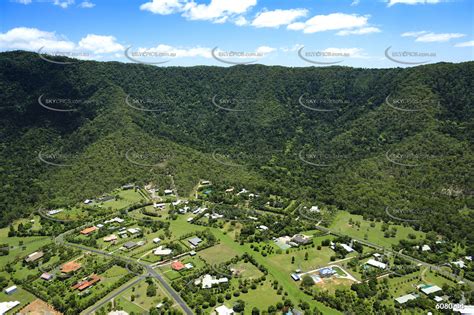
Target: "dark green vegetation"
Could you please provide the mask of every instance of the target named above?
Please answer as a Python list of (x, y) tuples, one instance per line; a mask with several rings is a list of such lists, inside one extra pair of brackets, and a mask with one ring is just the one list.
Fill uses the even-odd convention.
[[(404, 69), (355, 69), (343, 67), (313, 68), (292, 68), (259, 66), (163, 68), (133, 64), (80, 62), (69, 65), (59, 65), (46, 62), (33, 53), (11, 52), (0, 54), (1, 158), (1, 225), (43, 206), (61, 206), (98, 196), (130, 181), (142, 185), (152, 180), (160, 187), (171, 185), (171, 174), (180, 195), (189, 194), (199, 179), (273, 193), (292, 199), (304, 198), (359, 214), (394, 221), (394, 217), (410, 220), (405, 222), (425, 231), (434, 230), (450, 239), (465, 242), (470, 246), (469, 255), (473, 254), (474, 235), (472, 225), (474, 218), (472, 198), (474, 187), (472, 142), (474, 138), (473, 117), (474, 63), (450, 64), (443, 63)], [(81, 102), (47, 104), (51, 107), (75, 110), (67, 112), (49, 111), (37, 103), (40, 95), (45, 99), (69, 99)], [(37, 159), (40, 152), (43, 159), (63, 166), (50, 165)], [(157, 110), (141, 111), (126, 105), (127, 94), (132, 107)], [(325, 109), (334, 111), (315, 111), (307, 107)], [(212, 104), (216, 104), (234, 111), (223, 110)], [(303, 93), (302, 105), (297, 101)]]

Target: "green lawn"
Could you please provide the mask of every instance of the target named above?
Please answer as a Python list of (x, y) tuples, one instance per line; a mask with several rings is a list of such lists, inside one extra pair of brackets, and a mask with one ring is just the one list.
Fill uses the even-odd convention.
[(255, 279), (261, 277), (263, 274), (259, 269), (252, 264), (250, 263), (240, 262), (234, 265), (231, 265), (231, 269), (233, 269), (233, 274), (243, 279)]
[(276, 290), (273, 289), (268, 280), (262, 284), (264, 285), (259, 285), (255, 290), (249, 289), (248, 293), (244, 294), (243, 292), (239, 297), (232, 297), (232, 299), (223, 303), (227, 306), (231, 308), (237, 300), (241, 300), (245, 301), (245, 309), (244, 314), (251, 314), (252, 308), (256, 307), (260, 309), (260, 311), (267, 310), (268, 306), (273, 305), (282, 300), (283, 295), (277, 295)]
[(145, 199), (139, 192), (134, 190), (135, 189), (131, 189), (127, 190), (121, 190), (117, 192), (113, 192), (110, 194), (114, 196), (117, 195), (120, 197), (118, 200), (112, 200), (104, 202), (100, 204), (104, 209), (108, 209), (117, 210), (124, 208), (134, 203), (140, 202), (141, 200), (145, 200)]
[[(47, 236), (23, 237), (8, 237), (9, 228), (2, 228), (0, 231), (0, 244), (7, 244), (10, 246), (10, 250), (9, 255), (4, 256), (0, 256), (0, 266), (3, 266), (9, 262), (13, 261), (18, 258), (22, 258), (35, 251), (41, 247), (51, 242), (51, 238)], [(20, 242), (24, 243), (20, 247)]]
[[(296, 268), (297, 269), (301, 269), (303, 271), (307, 271), (316, 269), (322, 267), (326, 265), (330, 262), (330, 257), (334, 255), (334, 251), (328, 247), (323, 247), (319, 250), (311, 247), (305, 250), (296, 250), (292, 249), (289, 254), (272, 255), (267, 258), (268, 262), (285, 273), (286, 273), (286, 277), (290, 277), (290, 273), (294, 272)], [(295, 257), (295, 261), (293, 265), (291, 262), (293, 257)], [(305, 254), (308, 253), (308, 260), (305, 260)]]
[[(37, 298), (34, 295), (23, 289), (19, 286), (17, 286), (18, 288), (16, 292), (10, 295), (5, 294), (4, 291), (0, 292), (0, 302), (15, 301), (19, 301), (21, 304), (5, 314), (15, 314), (22, 308)], [(13, 283), (10, 283), (9, 286), (13, 285)]]
[(225, 262), (236, 256), (242, 253), (238, 251), (224, 243), (222, 243), (215, 246), (211, 247), (199, 252), (198, 255), (204, 259), (209, 264), (213, 265)]
[[(417, 239), (424, 239), (424, 232), (416, 231), (411, 227), (407, 227), (400, 225), (391, 224), (389, 230), (393, 227), (397, 227), (397, 232), (395, 237), (385, 238), (384, 236), (384, 232), (381, 231), (382, 223), (378, 222), (365, 221), (360, 215), (353, 215), (344, 211), (340, 211), (335, 217), (329, 228), (333, 231), (361, 239), (364, 239), (368, 241), (388, 248), (398, 243), (401, 239), (408, 239), (408, 234), (412, 234), (416, 235)], [(348, 223), (351, 218), (355, 222), (360, 222), (360, 227)], [(374, 227), (370, 227), (371, 223), (375, 225)]]

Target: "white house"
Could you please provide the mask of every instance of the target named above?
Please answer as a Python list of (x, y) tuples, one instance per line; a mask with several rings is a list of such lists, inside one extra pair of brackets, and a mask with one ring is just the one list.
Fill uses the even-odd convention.
[(84, 202), (84, 204), (88, 204), (92, 203), (92, 200), (88, 199), (87, 198)]
[(215, 284), (226, 283), (228, 282), (228, 278), (224, 277), (220, 278), (219, 279), (208, 274), (207, 274), (203, 276), (202, 280), (196, 280), (195, 283), (197, 285), (202, 284), (202, 288), (213, 288), (211, 287)]
[(214, 310), (216, 311), (218, 315), (230, 315), (234, 314), (234, 312), (233, 310), (229, 308), (224, 305), (222, 305), (218, 307)]
[(464, 261), (460, 260), (453, 262), (450, 263), (453, 265), (455, 265), (460, 268), (465, 268), (465, 264)]
[(48, 211), (48, 215), (54, 215), (63, 211), (63, 209), (54, 209), (56, 210), (52, 210)]
[(419, 297), (413, 294), (408, 294), (406, 295), (405, 295), (395, 299), (396, 302), (400, 304), (403, 304), (411, 300), (413, 300)]
[(21, 303), (18, 301), (10, 301), (6, 302), (0, 302), (0, 314), (5, 314), (10, 310), (19, 305)]
[(269, 228), (267, 226), (263, 225), (259, 225), (259, 227), (258, 228), (263, 231), (269, 230)]
[(421, 250), (424, 251), (431, 251), (431, 247), (430, 246), (425, 244), (425, 245), (422, 246)]
[(161, 242), (161, 239), (157, 237), (158, 238), (154, 238), (153, 241), (156, 245), (158, 243)]
[(155, 249), (154, 254), (156, 255), (163, 256), (170, 255), (172, 252), (172, 250), (164, 247), (165, 246), (159, 246), (159, 247)]
[(348, 253), (353, 252), (354, 252), (354, 249), (353, 248), (346, 244), (340, 244)]
[(421, 287), (421, 291), (427, 295), (441, 291), (443, 290), (439, 287), (435, 285), (426, 285)]
[(169, 195), (173, 194), (173, 191), (170, 189), (165, 189), (164, 192), (165, 195)]
[(104, 224), (115, 223), (113, 222), (119, 223), (123, 223), (124, 221), (125, 220), (118, 217), (115, 217), (115, 218), (108, 220), (104, 221)]
[(12, 294), (17, 291), (17, 286), (14, 285), (14, 286), (9, 287), (5, 289), (4, 290), (5, 293), (9, 295)]
[(386, 264), (379, 261), (377, 261), (373, 259), (369, 259), (366, 263), (368, 265), (381, 269), (386, 269), (387, 267), (387, 265)]
[(312, 206), (309, 211), (312, 212), (314, 212), (319, 213), (320, 211), (319, 207), (317, 206)]
[(132, 234), (136, 234), (140, 232), (140, 229), (138, 228), (129, 228), (127, 231)]

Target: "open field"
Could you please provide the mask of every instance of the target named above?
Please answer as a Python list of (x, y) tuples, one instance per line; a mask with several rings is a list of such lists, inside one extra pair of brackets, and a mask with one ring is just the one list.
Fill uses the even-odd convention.
[(238, 277), (240, 279), (255, 279), (261, 277), (263, 274), (259, 269), (252, 264), (250, 263), (240, 262), (238, 263), (230, 266), (231, 270), (232, 270), (234, 275)]
[(208, 263), (212, 265), (221, 263), (229, 260), (240, 253), (233, 248), (222, 243), (217, 245), (199, 252), (198, 255), (204, 259)]
[[(397, 244), (402, 239), (408, 239), (408, 234), (414, 234), (417, 239), (424, 239), (424, 233), (413, 229), (412, 227), (407, 227), (400, 225), (391, 224), (389, 228), (396, 227), (397, 232), (395, 237), (385, 238), (384, 233), (381, 229), (383, 223), (379, 222), (366, 221), (359, 215), (353, 215), (344, 211), (340, 211), (335, 217), (329, 228), (330, 229), (335, 232), (347, 235), (353, 237), (366, 240), (381, 246), (388, 247)], [(360, 227), (348, 223), (351, 218), (355, 222), (360, 222)], [(374, 225), (372, 228), (371, 224)]]
[(0, 266), (3, 266), (9, 262), (13, 261), (18, 258), (22, 258), (28, 254), (47, 244), (51, 242), (51, 238), (48, 236), (19, 237), (8, 237), (9, 228), (2, 228), (0, 231), (0, 244), (8, 244), (10, 250), (8, 255), (4, 256), (0, 256)]
[[(37, 298), (34, 295), (23, 289), (19, 286), (17, 286), (18, 288), (16, 292), (10, 295), (5, 294), (4, 291), (0, 292), (0, 302), (13, 301), (19, 301), (21, 305), (19, 305), (10, 311), (5, 314), (16, 314), (16, 312)], [(11, 286), (14, 283), (10, 283)]]
[(231, 308), (237, 300), (241, 300), (245, 301), (245, 309), (244, 314), (251, 314), (252, 308), (257, 307), (260, 311), (267, 310), (268, 306), (273, 305), (282, 300), (283, 295), (277, 295), (277, 291), (273, 289), (269, 281), (265, 281), (262, 285), (258, 285), (258, 287), (254, 290), (249, 290), (247, 294), (242, 294), (238, 297), (232, 297), (232, 300), (227, 301), (223, 304)]

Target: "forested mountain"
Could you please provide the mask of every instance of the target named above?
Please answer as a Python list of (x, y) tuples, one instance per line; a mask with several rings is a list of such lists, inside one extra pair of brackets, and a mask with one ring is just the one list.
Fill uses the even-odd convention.
[(390, 213), (402, 213), (409, 223), (424, 230), (434, 230), (448, 237), (474, 244), (473, 221), (474, 176), (473, 172), (474, 62), (455, 64), (442, 63), (403, 69), (357, 69), (346, 67), (294, 68), (253, 65), (228, 67), (160, 67), (112, 62), (77, 61), (70, 64), (53, 64), (40, 59), (37, 54), (17, 51), (0, 53), (1, 173), (1, 224), (5, 225), (13, 219), (46, 205), (57, 206), (99, 195), (128, 182), (143, 184), (153, 181), (166, 187), (171, 173), (181, 195), (189, 193), (200, 178), (232, 184), (239, 183), (252, 188), (308, 200), (371, 217), (390, 219)]

